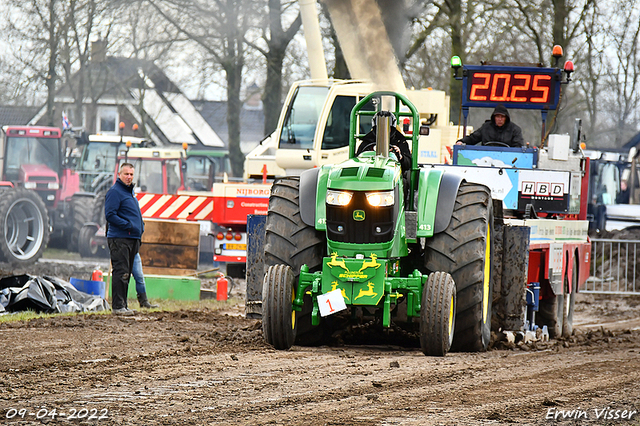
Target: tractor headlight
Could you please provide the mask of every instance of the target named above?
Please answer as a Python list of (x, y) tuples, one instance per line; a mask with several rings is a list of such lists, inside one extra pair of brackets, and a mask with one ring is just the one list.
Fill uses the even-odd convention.
[(326, 199), (327, 204), (339, 206), (344, 206), (348, 205), (351, 200), (353, 195), (351, 192), (331, 190), (327, 190)]
[(24, 182), (24, 188), (29, 189), (36, 189), (37, 185), (37, 183), (35, 182)]
[(394, 204), (394, 191), (384, 191), (382, 192), (367, 192), (366, 197), (369, 204), (374, 207), (391, 206)]

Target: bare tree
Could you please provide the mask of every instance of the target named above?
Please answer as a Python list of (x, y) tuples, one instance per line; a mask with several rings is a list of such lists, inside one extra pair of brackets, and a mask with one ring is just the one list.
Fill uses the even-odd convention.
[(608, 32), (611, 40), (611, 50), (613, 54), (609, 68), (609, 76), (605, 93), (611, 94), (603, 102), (604, 110), (611, 112), (610, 121), (612, 125), (612, 131), (615, 136), (614, 146), (620, 146), (638, 131), (638, 126), (640, 122), (640, 114), (638, 110), (640, 98), (640, 4), (637, 0), (629, 0), (624, 3), (617, 3), (612, 9), (608, 20), (609, 24)]
[(14, 59), (28, 75), (27, 79), (38, 85), (43, 83), (46, 88), (46, 116), (45, 120), (48, 125), (54, 125), (58, 122), (54, 104), (55, 93), (59, 77), (59, 67), (58, 58), (61, 38), (66, 30), (64, 26), (64, 17), (68, 4), (68, 0), (8, 0), (8, 20), (6, 26), (7, 31), (18, 41), (18, 48), (12, 52)]
[(301, 27), (301, 18), (299, 12), (287, 28), (283, 28), (283, 19), (292, 8), (296, 1), (268, 0), (266, 5), (267, 9), (264, 14), (264, 18), (261, 24), (261, 38), (267, 48), (264, 48), (257, 42), (245, 38), (245, 42), (263, 55), (266, 61), (266, 82), (263, 97), (263, 108), (265, 116), (264, 129), (264, 135), (271, 133), (277, 125), (282, 101), (282, 87), (283, 65), (286, 52), (290, 42)]
[(599, 125), (600, 100), (604, 86), (602, 82), (606, 75), (606, 59), (603, 46), (600, 42), (606, 35), (602, 24), (605, 17), (601, 12), (597, 4), (585, 18), (583, 24), (585, 37), (584, 42), (577, 46), (575, 60), (577, 65), (581, 68), (580, 77), (576, 82), (580, 89), (580, 98), (587, 118), (584, 123), (585, 133), (592, 141), (600, 141), (604, 130)]
[(201, 46), (224, 70), (226, 79), (228, 142), (231, 163), (233, 171), (236, 176), (242, 175), (244, 157), (240, 148), (240, 123), (239, 118), (242, 105), (240, 94), (245, 56), (244, 37), (249, 27), (253, 9), (250, 0), (217, 0), (213, 2), (202, 0), (149, 0), (149, 4), (171, 25), (181, 33)]

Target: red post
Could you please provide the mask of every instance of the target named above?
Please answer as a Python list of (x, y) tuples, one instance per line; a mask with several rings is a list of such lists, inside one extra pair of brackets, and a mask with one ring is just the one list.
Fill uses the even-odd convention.
[(216, 300), (220, 301), (223, 300), (227, 300), (227, 298), (228, 280), (223, 276), (225, 275), (222, 275), (217, 279), (216, 284)]
[(268, 165), (264, 164), (262, 170), (262, 182), (265, 183), (267, 182), (267, 166)]

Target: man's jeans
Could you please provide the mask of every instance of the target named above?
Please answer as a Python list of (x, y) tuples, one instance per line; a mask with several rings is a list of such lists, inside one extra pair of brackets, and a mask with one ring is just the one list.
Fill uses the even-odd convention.
[(110, 252), (112, 268), (112, 309), (120, 309), (127, 308), (127, 294), (129, 281), (131, 274), (135, 256), (137, 254), (140, 244), (140, 239), (118, 238), (108, 238), (108, 244)]
[(146, 293), (145, 281), (144, 278), (141, 259), (139, 253), (136, 253), (133, 264), (132, 274), (134, 278), (136, 285), (136, 292), (138, 295)]

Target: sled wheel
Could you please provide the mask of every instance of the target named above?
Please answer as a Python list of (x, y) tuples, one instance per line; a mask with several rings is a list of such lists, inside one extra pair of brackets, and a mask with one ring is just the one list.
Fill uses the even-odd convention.
[(430, 274), (426, 283), (423, 288), (420, 312), (420, 340), (422, 351), (429, 356), (444, 356), (450, 349), (453, 340), (455, 325), (456, 291), (454, 280), (447, 272), (435, 272)]
[(484, 185), (462, 182), (458, 190), (451, 219), (446, 229), (425, 241), (425, 267), (429, 272), (442, 271), (449, 273), (453, 278), (457, 292), (454, 338), (451, 349), (458, 351), (485, 351), (490, 343), (493, 283), (492, 272), (492, 257), (494, 252), (492, 240), (493, 228), (493, 207), (490, 190)]
[(295, 340), (297, 328), (296, 317), (297, 311), (293, 310), (292, 303), (295, 297), (294, 283), (295, 285), (294, 275), (290, 267), (286, 265), (277, 265), (269, 267), (265, 276), (263, 284), (262, 317), (262, 324), (263, 334), (266, 342), (272, 345), (275, 349), (284, 350), (289, 349), (293, 344)]
[(538, 321), (536, 321), (540, 327), (546, 325), (548, 329), (549, 337), (553, 339), (560, 337), (562, 333), (563, 325), (563, 317), (564, 295), (559, 294), (540, 300)]

